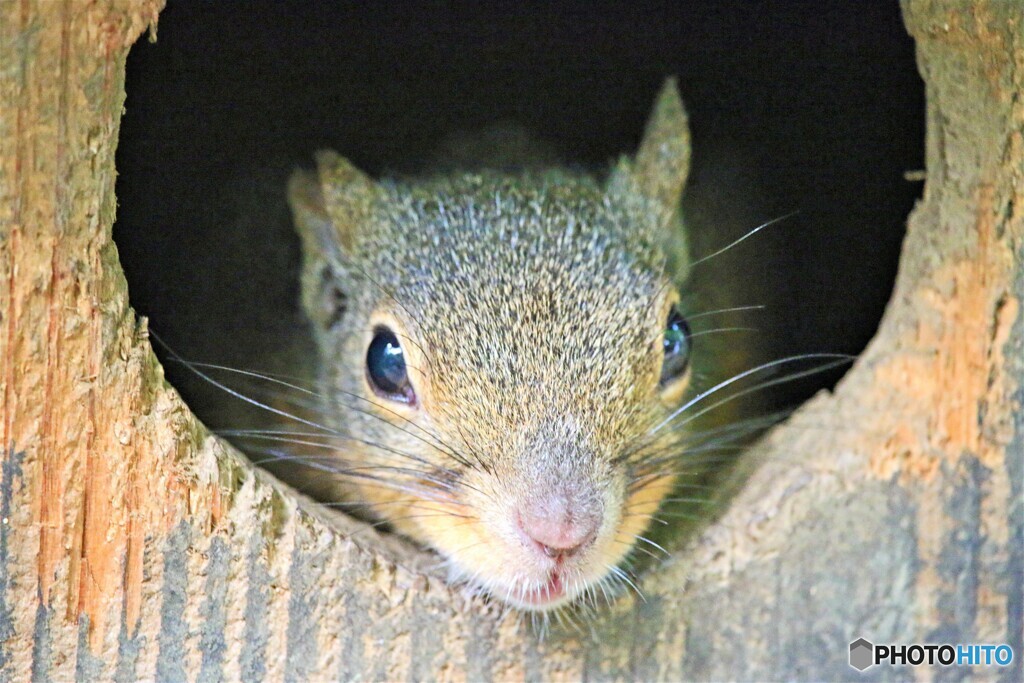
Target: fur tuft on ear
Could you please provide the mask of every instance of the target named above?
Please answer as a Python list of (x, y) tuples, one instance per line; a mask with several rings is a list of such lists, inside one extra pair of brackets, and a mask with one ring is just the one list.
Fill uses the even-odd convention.
[(674, 215), (679, 207), (682, 190), (689, 172), (691, 149), (688, 119), (674, 77), (665, 81), (648, 121), (642, 141), (633, 160), (623, 159), (616, 165), (609, 179), (609, 190), (613, 192), (630, 192), (637, 193), (658, 205), (666, 218)]
[(339, 244), (342, 250), (350, 253), (354, 246), (359, 232), (368, 228), (367, 224), (372, 220), (374, 205), (381, 199), (381, 189), (373, 180), (347, 160), (331, 150), (321, 150), (315, 155), (323, 202), (326, 212), (334, 226)]
[(679, 221), (681, 196), (690, 168), (691, 147), (688, 119), (674, 78), (667, 78), (655, 103), (635, 158), (622, 158), (613, 168), (608, 180), (608, 192), (612, 195), (628, 199), (639, 197), (648, 202), (648, 209), (657, 212), (657, 220), (673, 272), (680, 278), (685, 278), (688, 267), (688, 253), (686, 233)]
[(637, 152), (632, 172), (638, 190), (646, 196), (658, 202), (671, 214), (678, 208), (682, 191), (688, 175), (690, 165), (691, 147), (688, 119), (674, 78), (669, 78), (665, 82), (657, 99), (645, 130), (644, 137)]

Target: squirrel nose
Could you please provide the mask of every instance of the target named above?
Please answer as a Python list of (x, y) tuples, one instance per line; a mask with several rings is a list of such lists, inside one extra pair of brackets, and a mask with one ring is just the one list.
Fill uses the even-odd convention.
[(564, 505), (545, 506), (541, 509), (522, 509), (519, 516), (519, 525), (524, 535), (532, 541), (548, 556), (554, 558), (571, 556), (591, 543), (596, 536), (601, 522), (600, 513), (574, 510)]

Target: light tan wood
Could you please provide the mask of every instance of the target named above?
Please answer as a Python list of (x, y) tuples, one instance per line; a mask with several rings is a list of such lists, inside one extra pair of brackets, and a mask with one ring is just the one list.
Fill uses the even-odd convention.
[(517, 616), (463, 594), (429, 573), (431, 558), (324, 511), (282, 488), (209, 435), (164, 381), (141, 321), (132, 312), (112, 239), (114, 162), (127, 49), (156, 19), (160, 1), (0, 0), (0, 445), (0, 678), (219, 680), (333, 679), (850, 678), (846, 645), (860, 635), (876, 642), (1008, 642), (1016, 647), (1015, 670), (977, 673), (1020, 680), (1024, 560), (1024, 324), (1020, 306), (1024, 285), (1024, 11), (1017, 2), (905, 2), (903, 8), (928, 88), (927, 189), (910, 222), (895, 293), (875, 339), (833, 395), (820, 395), (760, 444), (753, 455), (760, 466), (725, 516), (643, 581), (646, 602), (627, 595), (577, 632), (538, 642)]

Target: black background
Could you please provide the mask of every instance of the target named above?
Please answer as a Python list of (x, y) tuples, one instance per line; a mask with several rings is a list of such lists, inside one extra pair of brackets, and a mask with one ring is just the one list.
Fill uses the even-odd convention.
[[(600, 169), (614, 156), (633, 151), (664, 76), (676, 75), (691, 118), (694, 167), (684, 202), (697, 256), (713, 251), (761, 222), (791, 212), (800, 212), (703, 266), (702, 288), (714, 299), (715, 284), (742, 272), (739, 303), (769, 306), (743, 322), (757, 326), (767, 356), (806, 351), (858, 352), (873, 334), (891, 289), (907, 214), (921, 188), (902, 174), (923, 167), (923, 91), (896, 2), (643, 2), (478, 3), (190, 2), (171, 0), (159, 20), (157, 43), (141, 40), (129, 54), (126, 109), (117, 159), (119, 212), (115, 233), (135, 306), (184, 356), (239, 364), (267, 345), (275, 332), (295, 326), (297, 249), (284, 202), (283, 186), (291, 167), (310, 164), (313, 149), (331, 146), (371, 173), (414, 168), (445, 135), (499, 121), (518, 121), (544, 138), (568, 161)], [(822, 385), (821, 381), (794, 388), (794, 399)]]

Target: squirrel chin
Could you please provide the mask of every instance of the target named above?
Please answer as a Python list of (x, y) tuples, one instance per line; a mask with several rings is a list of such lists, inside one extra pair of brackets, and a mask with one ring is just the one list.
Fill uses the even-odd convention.
[(571, 600), (570, 596), (566, 593), (562, 575), (556, 572), (551, 575), (548, 583), (538, 588), (528, 589), (521, 588), (512, 592), (507, 601), (512, 603), (521, 609), (535, 611), (546, 611), (565, 604)]
[[(546, 612), (571, 603), (577, 599), (590, 583), (584, 579), (579, 571), (567, 571), (560, 569), (553, 569), (545, 581), (529, 584), (517, 582), (513, 585), (504, 585), (493, 580), (482, 582), (478, 578), (469, 585), (476, 589), (481, 589), (488, 595), (497, 600), (511, 605), (519, 610), (535, 612)], [(457, 578), (462, 573), (455, 570), (454, 574)], [(569, 577), (575, 575), (574, 579)]]

